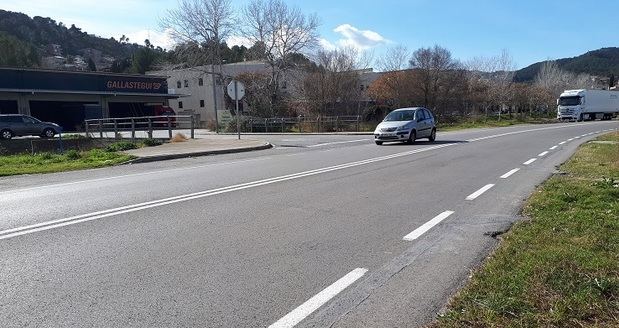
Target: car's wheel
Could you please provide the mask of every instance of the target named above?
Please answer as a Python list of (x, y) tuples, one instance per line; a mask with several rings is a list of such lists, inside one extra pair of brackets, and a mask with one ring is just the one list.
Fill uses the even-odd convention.
[(584, 114), (581, 113), (578, 118), (577, 121), (577, 122), (581, 122), (584, 121)]
[(7, 129), (0, 131), (0, 138), (6, 140), (10, 140), (14, 136), (13, 132)]
[(431, 142), (434, 142), (436, 139), (436, 129), (433, 128), (429, 137), (428, 136), (428, 140)]
[(56, 133), (53, 129), (49, 128), (46, 128), (43, 132), (41, 136), (44, 138), (53, 138)]
[(413, 144), (416, 139), (416, 132), (414, 129), (410, 134), (408, 140), (405, 142), (408, 144)]
[(376, 145), (381, 145), (384, 143), (381, 141), (375, 141)]

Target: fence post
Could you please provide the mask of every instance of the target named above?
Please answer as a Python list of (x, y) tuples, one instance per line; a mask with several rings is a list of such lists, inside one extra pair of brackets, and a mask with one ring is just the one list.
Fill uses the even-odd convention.
[(148, 117), (148, 138), (151, 139), (153, 138), (153, 133), (152, 118), (150, 117)]
[(269, 132), (268, 131), (268, 127), (267, 122), (268, 124), (268, 119), (265, 118), (265, 133)]
[(281, 132), (284, 133), (284, 118), (281, 118)]
[(249, 121), (250, 125), (250, 132), (253, 133), (253, 118), (250, 118), (250, 123)]
[(135, 139), (136, 134), (135, 127), (135, 119), (133, 118), (131, 118), (131, 138), (133, 142)]
[(302, 130), (301, 118), (300, 115), (297, 119), (298, 121), (298, 125), (299, 131), (300, 133), (304, 132)]
[(101, 118), (99, 121), (99, 129), (100, 139), (103, 139), (103, 122)]
[(190, 127), (191, 133), (190, 131), (191, 137), (191, 139), (195, 139), (194, 124), (195, 124), (194, 121), (194, 115), (192, 114), (190, 118)]
[(356, 132), (359, 132), (360, 131), (359, 127), (360, 129), (360, 117), (361, 116), (357, 115), (356, 120)]
[[(114, 128), (114, 139), (118, 139), (118, 134), (119, 136), (118, 129), (117, 120), (115, 119), (113, 120)], [(122, 139), (122, 134), (121, 137)]]
[(171, 139), (172, 137), (171, 120), (169, 115), (167, 115), (167, 125), (169, 138)]
[(91, 137), (89, 135), (89, 130), (88, 121), (83, 122), (85, 123), (85, 133), (87, 138)]
[(335, 123), (335, 132), (338, 132), (339, 124), (339, 116), (336, 116)]

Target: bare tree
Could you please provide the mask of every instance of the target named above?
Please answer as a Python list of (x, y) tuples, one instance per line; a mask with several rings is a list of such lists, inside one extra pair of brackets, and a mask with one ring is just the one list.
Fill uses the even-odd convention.
[(591, 87), (592, 77), (586, 74), (578, 74), (566, 71), (560, 68), (555, 61), (546, 61), (542, 66), (538, 74), (536, 75), (534, 83), (537, 86), (547, 90), (557, 98), (561, 92), (567, 89), (574, 89)]
[(382, 71), (396, 71), (403, 70), (409, 68), (409, 60), (411, 55), (406, 47), (400, 45), (395, 47), (388, 49), (384, 55), (378, 61), (378, 68)]
[(434, 108), (436, 105), (439, 89), (447, 83), (449, 83), (446, 79), (446, 72), (457, 69), (459, 66), (458, 62), (453, 59), (450, 51), (445, 48), (436, 45), (432, 48), (420, 48), (414, 52), (410, 61), (410, 65), (420, 73), (421, 82), (419, 86), (423, 94), (424, 101), (423, 105)]
[(351, 104), (359, 101), (360, 94), (359, 89), (360, 84), (359, 73), (357, 69), (357, 65), (359, 61), (359, 53), (353, 48), (329, 50), (319, 50), (315, 59), (317, 66), (315, 70), (309, 72), (306, 76), (303, 85), (303, 92), (312, 109), (320, 115), (326, 114), (329, 109), (329, 105), (333, 110), (339, 104)]
[[(185, 61), (185, 66), (199, 70), (206, 74), (211, 74), (213, 90), (215, 118), (217, 121), (218, 97), (217, 85), (223, 83), (218, 83), (217, 76), (222, 76), (221, 42), (229, 36), (235, 19), (230, 0), (179, 0), (177, 9), (170, 9), (160, 22), (160, 26), (167, 31), (170, 31), (171, 35), (180, 46), (176, 47), (176, 55)], [(211, 63), (210, 67), (203, 67), (203, 63)]]
[(482, 104), (484, 110), (485, 116), (488, 116), (488, 111), (490, 107), (495, 106), (499, 108), (499, 118), (503, 107), (507, 107), (511, 112), (510, 102), (514, 96), (513, 80), (513, 76), (515, 68), (512, 57), (507, 50), (503, 50), (501, 54), (497, 56), (487, 57), (476, 57), (464, 64), (468, 71), (468, 75), (469, 85), (478, 103)]
[(243, 10), (245, 26), (244, 31), (245, 37), (255, 44), (260, 45), (264, 51), (262, 56), (270, 67), (271, 79), (269, 87), (271, 91), (270, 107), (272, 116), (278, 102), (278, 98), (282, 76), (295, 65), (292, 55), (312, 49), (317, 45), (318, 37), (317, 29), (319, 25), (318, 17), (314, 14), (305, 16), (297, 7), (290, 7), (282, 0), (254, 0)]
[[(233, 26), (234, 20), (234, 13), (232, 9), (230, 0), (179, 0), (177, 8), (168, 10), (166, 15), (160, 20), (160, 26), (167, 31), (168, 31), (178, 44), (187, 45), (178, 50), (182, 52), (188, 52), (185, 58), (194, 61), (186, 64), (192, 66), (199, 62), (210, 62), (217, 65), (221, 63), (220, 44), (229, 36)], [(208, 55), (208, 59), (203, 57)]]

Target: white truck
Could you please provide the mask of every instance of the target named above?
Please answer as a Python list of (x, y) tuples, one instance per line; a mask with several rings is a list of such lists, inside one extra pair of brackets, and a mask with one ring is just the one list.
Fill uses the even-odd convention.
[(557, 110), (557, 119), (564, 120), (575, 120), (579, 121), (600, 119), (605, 120), (609, 120), (616, 116), (619, 112), (619, 90), (565, 90), (557, 100), (558, 109)]

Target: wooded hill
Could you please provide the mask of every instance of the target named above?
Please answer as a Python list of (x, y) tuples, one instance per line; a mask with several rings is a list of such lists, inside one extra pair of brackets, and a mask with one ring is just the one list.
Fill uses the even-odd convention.
[[(619, 76), (619, 47), (609, 47), (587, 52), (587, 53), (576, 57), (559, 59), (555, 61), (559, 67), (564, 70), (576, 73), (585, 73), (591, 75), (603, 77), (607, 77), (612, 75)], [(533, 81), (543, 65), (546, 61), (542, 61), (531, 65), (520, 70), (516, 71), (514, 78), (515, 82), (528, 82)]]

